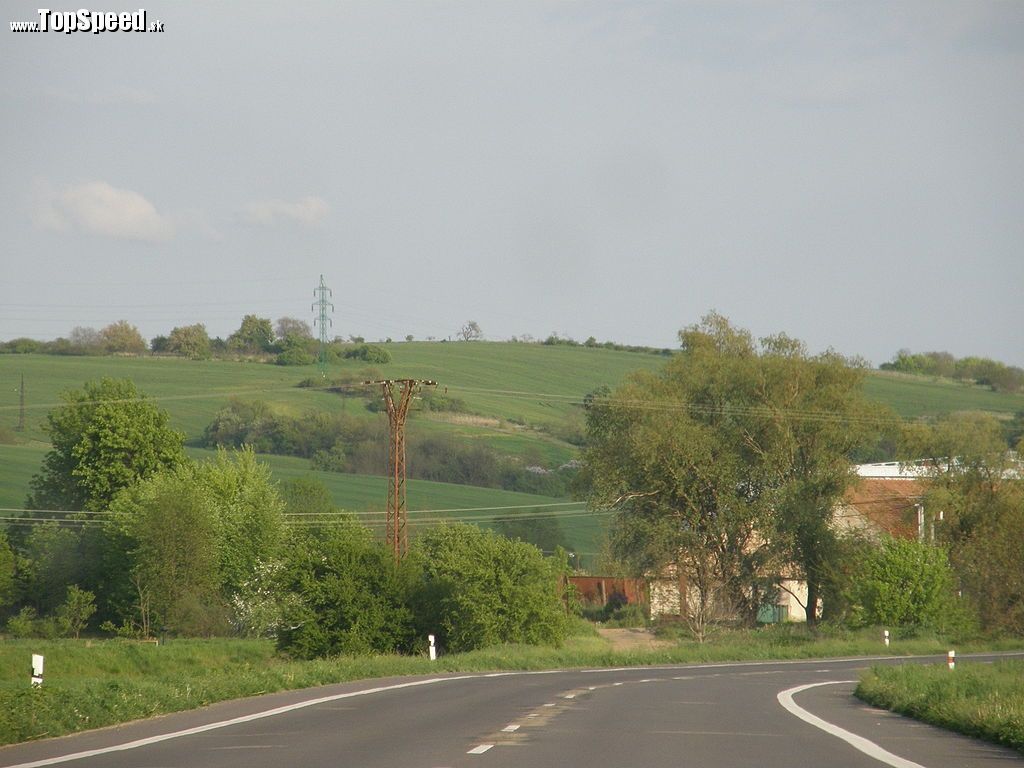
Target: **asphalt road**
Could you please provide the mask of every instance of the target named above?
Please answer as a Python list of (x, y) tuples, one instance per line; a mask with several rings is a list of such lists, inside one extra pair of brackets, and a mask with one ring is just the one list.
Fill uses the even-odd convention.
[[(1022, 754), (956, 735), (868, 707), (852, 697), (853, 679), (872, 659), (701, 665), (375, 680), (258, 697), (88, 733), (0, 749), (0, 766), (66, 765), (72, 768), (375, 768), (545, 768), (613, 768), (672, 766), (786, 768), (857, 768), (886, 765), (902, 768), (1001, 768), (1024, 763)], [(995, 656), (958, 657), (958, 665), (986, 662)]]

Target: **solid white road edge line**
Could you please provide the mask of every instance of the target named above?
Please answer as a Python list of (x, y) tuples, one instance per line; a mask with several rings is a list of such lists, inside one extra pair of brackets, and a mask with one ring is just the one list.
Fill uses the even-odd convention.
[(455, 677), (433, 678), (367, 689), (321, 697), (251, 714), (178, 731), (171, 732), (116, 745), (7, 766), (6, 768), (37, 768), (86, 758), (113, 752), (129, 750), (165, 741), (262, 719), (329, 702), (388, 691), (444, 682), (476, 678), (480, 675), (465, 675)]
[(808, 689), (822, 686), (858, 682), (851, 680), (812, 683), (794, 687), (783, 691), (777, 694), (778, 701), (789, 712), (804, 721), (848, 743), (856, 749), (879, 761), (895, 768), (926, 768), (920, 764), (900, 757), (884, 749), (867, 739), (826, 721), (812, 714), (795, 703), (793, 699), (794, 695)]
[[(67, 762), (112, 752), (128, 750), (159, 742), (273, 716), (319, 704), (346, 698), (441, 682), (489, 677), (520, 675), (524, 676), (569, 673), (591, 674), (635, 671), (638, 667), (527, 671), (482, 674), (472, 674), (442, 678), (434, 678), (389, 686), (384, 686), (310, 700), (237, 718), (112, 746), (28, 762), (8, 765), (2, 768), (35, 768)], [(689, 669), (698, 669), (759, 666), (772, 664), (801, 665), (820, 663), (820, 659), (743, 662), (729, 662), (691, 665), (687, 664), (664, 665), (646, 667), (652, 670), (673, 670), (684, 666)], [(871, 657), (845, 657), (828, 660), (833, 662), (874, 661), (893, 659), (929, 658), (929, 656), (875, 656)], [(962, 658), (997, 655), (1010, 657), (1024, 655), (1022, 652), (1003, 652), (994, 654), (965, 654)]]

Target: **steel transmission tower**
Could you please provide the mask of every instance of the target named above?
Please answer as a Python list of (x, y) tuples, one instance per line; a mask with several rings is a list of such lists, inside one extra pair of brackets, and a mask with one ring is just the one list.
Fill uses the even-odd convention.
[(314, 320), (314, 325), (319, 327), (319, 347), (318, 364), (322, 378), (326, 378), (328, 334), (328, 328), (333, 325), (332, 319), (328, 317), (328, 307), (332, 313), (335, 305), (327, 299), (334, 296), (332, 292), (325, 284), (321, 274), (319, 287), (314, 290), (314, 295), (318, 299), (310, 306), (314, 311), (318, 311), (318, 315)]
[[(390, 425), (389, 458), (390, 476), (389, 480), (386, 517), (386, 545), (393, 553), (396, 561), (403, 559), (408, 550), (406, 487), (406, 467), (405, 422), (413, 396), (424, 386), (436, 386), (436, 382), (428, 380), (400, 379), (363, 382), (369, 385), (381, 385)], [(395, 390), (396, 384), (399, 390), (396, 402)]]

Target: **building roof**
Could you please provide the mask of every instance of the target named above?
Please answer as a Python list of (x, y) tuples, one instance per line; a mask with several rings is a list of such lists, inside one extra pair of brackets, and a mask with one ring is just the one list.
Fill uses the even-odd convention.
[(901, 538), (914, 538), (917, 534), (917, 521), (916, 508), (925, 491), (924, 485), (920, 480), (908, 479), (862, 477), (855, 485), (848, 489), (836, 514), (837, 520), (842, 527), (880, 531)]

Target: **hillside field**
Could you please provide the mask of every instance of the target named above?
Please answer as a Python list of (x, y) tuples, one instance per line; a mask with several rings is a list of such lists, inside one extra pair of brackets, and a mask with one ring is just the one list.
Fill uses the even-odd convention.
[[(554, 468), (579, 454), (570, 440), (582, 430), (582, 397), (601, 385), (614, 386), (635, 370), (658, 370), (665, 362), (664, 355), (556, 345), (474, 342), (468, 343), (414, 342), (385, 344), (393, 359), (389, 364), (373, 366), (350, 360), (329, 368), (328, 376), (432, 379), (438, 381), (438, 391), (465, 402), (468, 413), (429, 413), (413, 409), (408, 426), (408, 435), (444, 436), (457, 441), (480, 441), (505, 454)], [(0, 445), (0, 506), (14, 510), (23, 507), (30, 477), (37, 471), (46, 448), (45, 415), (60, 402), (60, 393), (104, 376), (129, 379), (170, 414), (172, 425), (183, 432), (194, 457), (209, 455), (198, 445), (205, 427), (232, 397), (265, 401), (275, 409), (295, 416), (309, 410), (334, 413), (344, 410), (356, 417), (385, 423), (385, 416), (367, 411), (367, 402), (380, 396), (378, 389), (354, 387), (347, 395), (296, 386), (303, 379), (319, 376), (316, 366), (284, 367), (261, 362), (193, 361), (170, 357), (67, 357), (36, 355), (0, 355), (0, 437), (18, 425), (19, 389), (22, 374), (26, 384), (26, 431), (16, 435), (17, 445)], [(555, 510), (568, 541), (580, 552), (597, 552), (604, 518), (570, 507), (541, 507), (565, 500), (499, 490), (409, 480), (409, 502), (413, 534), (423, 520), (446, 516), (474, 517), (482, 524), (492, 524), (496, 515), (522, 514), (521, 509)], [(875, 371), (865, 383), (868, 397), (891, 406), (904, 419), (963, 410), (984, 410), (1007, 416), (1024, 408), (1024, 395), (1008, 395), (949, 381)], [(263, 455), (279, 481), (307, 474), (325, 483), (338, 507), (361, 513), (369, 523), (381, 518), (386, 498), (385, 478), (311, 471), (305, 459)], [(431, 510), (462, 510), (480, 507), (512, 507), (516, 509), (435, 513)]]

